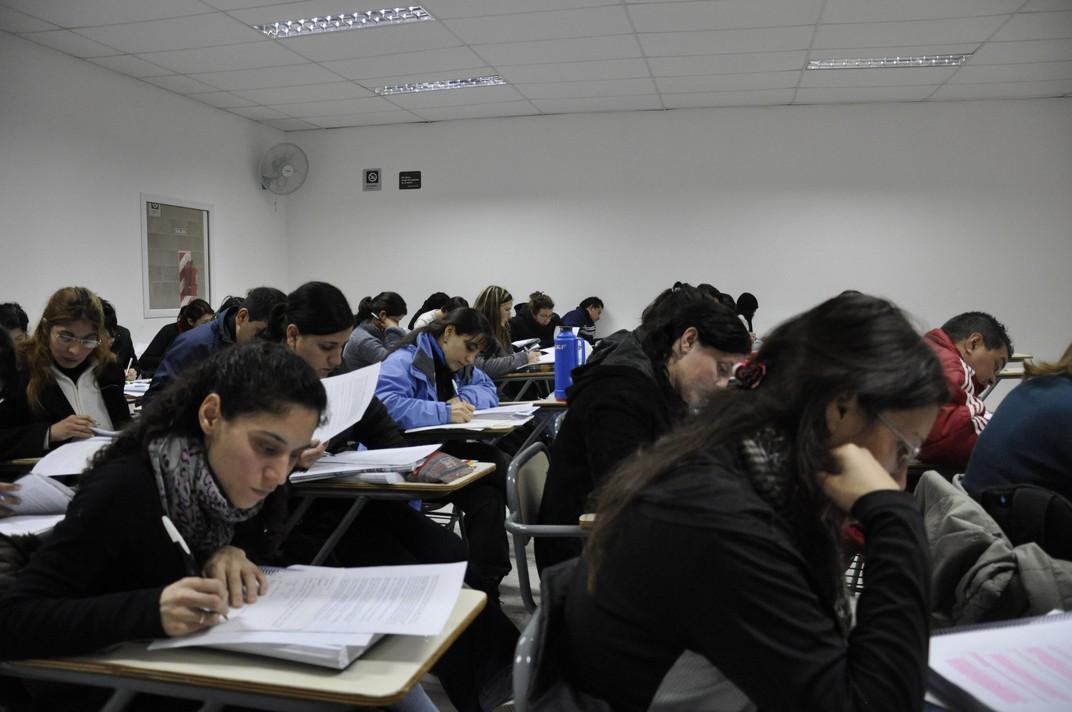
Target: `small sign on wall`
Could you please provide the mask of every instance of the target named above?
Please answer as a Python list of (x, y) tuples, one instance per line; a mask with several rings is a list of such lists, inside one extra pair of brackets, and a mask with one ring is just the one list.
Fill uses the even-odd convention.
[(381, 169), (364, 169), (364, 178), (363, 191), (377, 191), (381, 190), (381, 184), (380, 180), (381, 174)]
[(421, 171), (404, 171), (399, 173), (399, 190), (415, 190), (421, 188)]

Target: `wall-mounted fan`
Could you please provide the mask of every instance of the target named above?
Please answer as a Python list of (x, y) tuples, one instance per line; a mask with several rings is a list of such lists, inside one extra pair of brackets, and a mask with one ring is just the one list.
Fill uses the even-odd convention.
[(301, 187), (307, 175), (308, 169), (308, 160), (303, 150), (296, 145), (289, 143), (281, 143), (272, 147), (265, 152), (260, 162), (261, 187), (279, 195), (289, 194)]

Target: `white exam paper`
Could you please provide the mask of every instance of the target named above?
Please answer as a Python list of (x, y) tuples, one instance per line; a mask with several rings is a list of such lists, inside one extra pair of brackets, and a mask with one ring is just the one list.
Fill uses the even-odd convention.
[(97, 452), (114, 441), (109, 437), (93, 437), (83, 440), (76, 440), (63, 445), (45, 455), (33, 468), (30, 472), (49, 477), (60, 475), (68, 475), (81, 474), (87, 467), (91, 459)]
[(325, 443), (361, 419), (374, 395), (381, 363), (377, 363), (345, 374), (320, 380), (327, 394), (326, 422), (314, 431), (313, 438)]

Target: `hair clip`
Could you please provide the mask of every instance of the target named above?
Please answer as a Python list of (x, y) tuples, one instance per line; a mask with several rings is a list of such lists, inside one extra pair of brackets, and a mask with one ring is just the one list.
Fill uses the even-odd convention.
[(753, 390), (759, 387), (765, 377), (767, 370), (766, 364), (749, 360), (738, 364), (735, 368), (731, 383), (740, 388), (749, 390)]

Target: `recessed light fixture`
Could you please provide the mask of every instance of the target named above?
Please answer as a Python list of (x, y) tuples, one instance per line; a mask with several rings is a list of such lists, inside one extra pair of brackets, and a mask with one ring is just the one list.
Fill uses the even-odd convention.
[(952, 55), (935, 55), (896, 57), (819, 59), (809, 61), (806, 67), (807, 70), (832, 69), (914, 68), (921, 67), (953, 67), (960, 66), (969, 55), (959, 54)]
[(506, 85), (505, 79), (498, 75), (491, 75), (477, 77), (402, 84), (398, 85), (390, 85), (374, 89), (375, 93), (382, 96), (443, 90), (476, 87)]
[(341, 31), (425, 21), (435, 19), (419, 5), (403, 7), (379, 9), (319, 17), (286, 20), (258, 25), (252, 27), (272, 39), (277, 39), (329, 32)]

